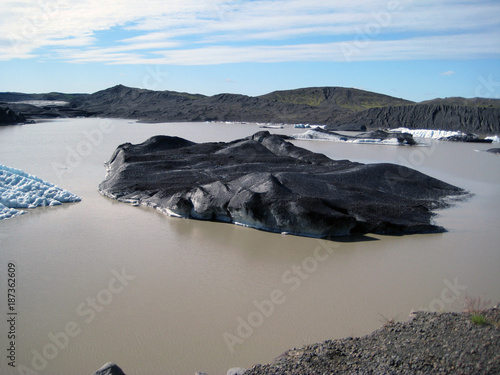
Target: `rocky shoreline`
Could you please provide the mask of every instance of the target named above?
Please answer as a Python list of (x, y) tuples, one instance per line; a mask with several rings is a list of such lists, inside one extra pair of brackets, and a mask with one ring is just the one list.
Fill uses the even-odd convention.
[[(256, 365), (248, 369), (235, 368), (229, 370), (226, 374), (239, 375), (257, 375), (342, 374), (500, 374), (500, 311), (497, 307), (474, 313), (467, 312), (458, 313), (414, 312), (406, 322), (396, 322), (388, 321), (379, 329), (368, 335), (360, 337), (330, 340), (289, 350), (278, 357), (270, 364)], [(123, 371), (115, 364), (109, 364), (92, 375), (124, 375)], [(474, 322), (473, 316), (479, 316), (485, 319)], [(205, 374), (198, 371), (197, 375)]]

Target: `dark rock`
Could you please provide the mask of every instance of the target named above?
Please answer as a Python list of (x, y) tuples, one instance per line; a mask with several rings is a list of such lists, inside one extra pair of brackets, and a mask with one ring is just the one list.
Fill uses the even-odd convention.
[(414, 139), (412, 135), (408, 133), (396, 132), (389, 132), (382, 130), (376, 130), (365, 133), (357, 134), (356, 138), (364, 139), (385, 140), (392, 139), (396, 138), (399, 144), (415, 145), (418, 143)]
[(480, 143), (492, 143), (492, 141), (493, 140), (480, 138), (478, 135), (471, 133), (466, 133), (468, 134), (457, 135), (441, 138), (441, 140), (451, 141), (456, 142)]
[(362, 132), (366, 132), (367, 128), (365, 125), (353, 123), (349, 123), (351, 124), (328, 125), (325, 128), (325, 130), (334, 131), (345, 131)]
[(107, 164), (108, 174), (98, 188), (102, 194), (120, 201), (151, 206), (169, 215), (206, 220), (236, 223), (269, 231), (324, 238), (371, 232), (389, 234), (440, 232), (444, 229), (431, 223), (433, 209), (446, 206), (445, 198), (451, 196), (465, 196), (466, 191), (402, 166), (391, 164), (364, 164), (341, 160), (336, 161), (293, 145), (279, 137), (263, 131), (246, 138), (227, 143), (209, 143), (197, 144), (178, 137), (156, 136), (139, 145), (125, 144), (118, 147)]
[(98, 370), (91, 375), (125, 375), (125, 374), (120, 367), (119, 367), (115, 364), (110, 362), (106, 364)]
[(7, 125), (22, 124), (27, 122), (26, 118), (21, 114), (17, 113), (10, 108), (8, 107), (0, 107), (0, 125)]
[(389, 140), (393, 140), (402, 145), (416, 145), (417, 143), (411, 134), (398, 132), (390, 132), (382, 130), (376, 130), (355, 135), (346, 135), (319, 128), (309, 130), (302, 134), (294, 135), (294, 139), (316, 139), (335, 140), (347, 142), (357, 141), (360, 142), (367, 142), (372, 141), (379, 142)]
[(500, 154), (500, 148), (492, 148), (484, 151), (487, 152), (495, 154)]

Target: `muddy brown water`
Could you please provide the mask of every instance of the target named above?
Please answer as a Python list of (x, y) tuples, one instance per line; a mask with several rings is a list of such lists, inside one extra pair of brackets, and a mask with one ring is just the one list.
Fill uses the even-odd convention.
[[(6, 300), (8, 262), (16, 265), (16, 368), (8, 367), (5, 358), (0, 362), (1, 374), (18, 374), (29, 369), (41, 374), (89, 374), (110, 360), (120, 365), (127, 374), (193, 374), (198, 371), (224, 375), (229, 368), (268, 362), (286, 350), (322, 340), (367, 334), (381, 326), (385, 319), (405, 319), (412, 309), (460, 311), (466, 295), (495, 303), (500, 301), (500, 230), (500, 156), (475, 151), (493, 146), (426, 141), (430, 147), (405, 147), (300, 141), (294, 143), (333, 158), (367, 162), (393, 162), (408, 166), (474, 192), (473, 198), (437, 213), (436, 222), (448, 229), (448, 233), (394, 237), (369, 235), (351, 242), (334, 242), (269, 233), (233, 225), (167, 217), (151, 209), (119, 203), (99, 195), (96, 187), (105, 175), (104, 163), (119, 144), (126, 142), (139, 143), (156, 134), (176, 135), (198, 142), (231, 140), (250, 135), (260, 130), (257, 124), (194, 123), (142, 124), (127, 120), (74, 119), (44, 122), (33, 125), (0, 127), (0, 163), (34, 174), (83, 197), (82, 202), (58, 207), (39, 208), (17, 218), (0, 222), (0, 288), (1, 304), (0, 346), (4, 355), (9, 347)], [(304, 131), (287, 127), (272, 132), (291, 134)]]

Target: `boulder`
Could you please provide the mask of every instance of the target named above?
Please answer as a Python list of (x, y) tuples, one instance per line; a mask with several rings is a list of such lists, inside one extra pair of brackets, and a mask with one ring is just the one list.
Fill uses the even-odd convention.
[(492, 148), (484, 151), (487, 152), (495, 154), (500, 154), (500, 148)]
[(368, 128), (364, 125), (356, 123), (346, 123), (348, 124), (328, 125), (327, 125), (325, 129), (327, 130), (334, 131), (345, 131), (362, 132), (366, 132)]
[(8, 107), (0, 107), (0, 125), (10, 125), (26, 123), (26, 118), (21, 114), (14, 112), (13, 110)]
[(493, 140), (480, 138), (478, 135), (471, 133), (466, 133), (468, 134), (455, 135), (447, 137), (441, 138), (441, 140), (451, 141), (455, 142), (459, 142), (480, 143), (492, 143), (492, 141)]
[(125, 374), (120, 367), (113, 363), (109, 362), (91, 375), (125, 375)]

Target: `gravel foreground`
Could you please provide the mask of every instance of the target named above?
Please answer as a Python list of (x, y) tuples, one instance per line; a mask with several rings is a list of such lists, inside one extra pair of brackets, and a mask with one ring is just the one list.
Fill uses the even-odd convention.
[(398, 323), (387, 322), (382, 328), (364, 337), (332, 340), (289, 350), (280, 356), (271, 364), (257, 365), (246, 371), (243, 375), (286, 374), (500, 374), (500, 311), (497, 306), (482, 313), (488, 323), (480, 325), (472, 323), (470, 313), (437, 313), (423, 312), (411, 313), (409, 321)]
[[(226, 375), (299, 375), (364, 374), (500, 374), (500, 311), (498, 306), (479, 312), (486, 319), (482, 325), (471, 322), (472, 313), (441, 313), (421, 312), (411, 313), (409, 321), (396, 323), (389, 321), (381, 328), (368, 335), (361, 337), (330, 340), (289, 350), (278, 357), (272, 364), (256, 365), (249, 369), (235, 368), (229, 370)], [(108, 363), (92, 375), (126, 375), (123, 371), (114, 363)], [(198, 372), (194, 375), (209, 375), (204, 372)]]

